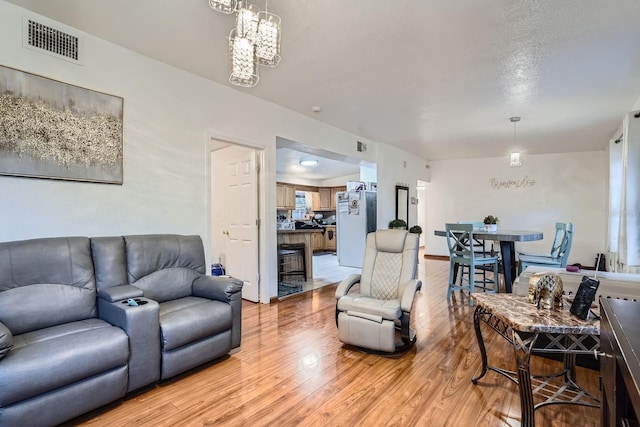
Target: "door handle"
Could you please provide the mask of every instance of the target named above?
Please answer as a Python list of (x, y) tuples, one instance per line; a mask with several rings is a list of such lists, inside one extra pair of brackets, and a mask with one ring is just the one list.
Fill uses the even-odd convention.
[(227, 230), (223, 230), (222, 234), (225, 235), (229, 236), (229, 231)]

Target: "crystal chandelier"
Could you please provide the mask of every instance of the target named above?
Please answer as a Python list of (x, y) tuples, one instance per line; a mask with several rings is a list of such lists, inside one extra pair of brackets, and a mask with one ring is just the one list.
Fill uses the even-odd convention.
[(233, 29), (230, 34), (229, 39), (229, 56), (230, 74), (229, 81), (233, 84), (246, 87), (251, 87), (256, 85), (259, 79), (258, 72), (256, 52), (256, 46), (249, 38), (240, 36), (236, 33), (237, 29)]
[(219, 11), (226, 14), (230, 14), (234, 12), (237, 6), (237, 0), (209, 0), (209, 4), (212, 9)]
[(229, 35), (229, 64), (230, 74), (229, 81), (233, 84), (246, 87), (255, 86), (258, 82), (258, 64), (273, 67), (277, 66), (280, 60), (281, 21), (280, 17), (267, 11), (267, 6), (265, 2), (265, 11), (257, 11), (257, 7), (245, 0), (209, 0), (210, 8), (225, 13), (236, 13), (235, 27)]
[(245, 1), (240, 1), (237, 11), (236, 20), (236, 28), (237, 34), (250, 40), (254, 43), (256, 42), (258, 29), (258, 20), (257, 13), (255, 10), (255, 6)]
[(279, 16), (269, 13), (265, 10), (258, 13), (258, 19), (259, 23), (257, 31), (257, 55), (260, 64), (272, 67), (277, 66), (280, 60), (280, 48), (281, 20)]

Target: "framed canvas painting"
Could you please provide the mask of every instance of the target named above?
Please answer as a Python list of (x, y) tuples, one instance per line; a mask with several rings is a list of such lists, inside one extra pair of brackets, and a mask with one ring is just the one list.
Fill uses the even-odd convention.
[(87, 89), (0, 65), (0, 175), (5, 175), (118, 184), (123, 183), (123, 98)]

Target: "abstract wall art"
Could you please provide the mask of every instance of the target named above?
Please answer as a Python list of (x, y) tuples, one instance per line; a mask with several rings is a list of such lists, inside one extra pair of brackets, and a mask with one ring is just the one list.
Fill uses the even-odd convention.
[(123, 184), (123, 98), (91, 90), (0, 65), (0, 175)]

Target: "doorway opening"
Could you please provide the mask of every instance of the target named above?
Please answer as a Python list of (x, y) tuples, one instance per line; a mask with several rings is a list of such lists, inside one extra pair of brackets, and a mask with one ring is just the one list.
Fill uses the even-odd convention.
[(417, 205), (417, 224), (421, 227), (423, 231), (419, 236), (420, 240), (419, 245), (421, 248), (425, 248), (425, 242), (426, 236), (425, 232), (427, 229), (427, 220), (426, 222), (427, 215), (426, 211), (427, 205), (427, 181), (417, 180), (416, 189), (417, 187), (417, 196), (415, 202)]
[[(278, 237), (274, 248), (278, 253), (278, 297), (280, 298), (339, 282), (351, 274), (361, 272), (361, 268), (343, 265), (339, 261), (339, 234), (337, 230), (337, 194), (346, 191), (348, 182), (357, 181), (366, 181), (374, 184), (377, 180), (375, 164), (277, 137), (276, 142), (277, 221)], [(288, 243), (303, 246), (304, 257), (295, 252), (289, 252)], [(313, 160), (315, 165), (311, 167), (303, 167), (303, 160)], [(360, 236), (364, 242), (366, 233)], [(306, 268), (301, 267), (303, 262)]]

